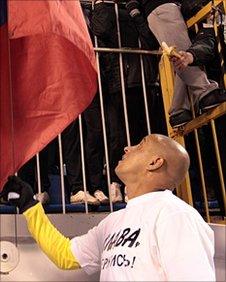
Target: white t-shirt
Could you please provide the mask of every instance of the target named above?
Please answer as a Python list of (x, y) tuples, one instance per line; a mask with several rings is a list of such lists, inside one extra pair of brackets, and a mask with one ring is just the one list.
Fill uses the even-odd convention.
[(154, 192), (143, 195), (130, 200), (125, 209), (110, 214), (95, 227), (86, 234), (72, 239), (72, 252), (78, 260), (82, 268), (89, 274), (99, 271), (101, 272), (100, 281), (215, 281), (215, 274), (213, 257), (214, 253), (214, 236), (212, 230), (195, 209), (173, 195), (171, 191), (166, 190), (164, 191)]

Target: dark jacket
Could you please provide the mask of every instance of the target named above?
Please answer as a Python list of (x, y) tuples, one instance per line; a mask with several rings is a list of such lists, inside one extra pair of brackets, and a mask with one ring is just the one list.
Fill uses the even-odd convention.
[(179, 1), (179, 4), (181, 0), (138, 0), (142, 7), (145, 15), (146, 17), (156, 8), (161, 5), (168, 3), (178, 3)]
[[(221, 85), (223, 85), (222, 76), (221, 62), (217, 47), (218, 43), (215, 36), (214, 29), (212, 28), (201, 28), (197, 35), (193, 38), (191, 47), (187, 51), (193, 54), (194, 60), (193, 65), (205, 66), (207, 72), (208, 78), (217, 81)], [(219, 30), (219, 37), (221, 41), (221, 45), (222, 57), (225, 58), (226, 56), (226, 50), (223, 35), (222, 26), (220, 26), (218, 32)]]
[(192, 53), (194, 60), (193, 65), (204, 65), (208, 64), (215, 59), (216, 51), (216, 41), (213, 28), (202, 28), (193, 40), (191, 47), (186, 51)]
[[(102, 2), (95, 5), (91, 19), (91, 29), (98, 39), (98, 47), (118, 48), (118, 41), (116, 19), (114, 8), (114, 6)], [(104, 79), (108, 87), (109, 93), (117, 92), (121, 90), (120, 68), (119, 61), (119, 54), (111, 52), (113, 53), (102, 53), (101, 56), (102, 67), (104, 70)], [(139, 48), (138, 42), (139, 30), (125, 8), (119, 8), (119, 17), (122, 47)], [(142, 85), (140, 58), (140, 54), (127, 54), (122, 54), (123, 58), (124, 81), (126, 88), (136, 87)], [(156, 57), (144, 55), (144, 64), (146, 83), (148, 86), (156, 81), (157, 73)], [(154, 40), (152, 34), (147, 32), (148, 27), (146, 22), (146, 29), (144, 32), (146, 37), (150, 36), (148, 41), (152, 42)], [(142, 47), (147, 49), (149, 45), (144, 43), (148, 39), (141, 36)]]

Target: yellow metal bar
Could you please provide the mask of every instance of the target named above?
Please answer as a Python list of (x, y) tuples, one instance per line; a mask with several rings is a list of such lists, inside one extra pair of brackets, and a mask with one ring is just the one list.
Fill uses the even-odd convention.
[(215, 124), (214, 120), (211, 120), (211, 126), (212, 132), (214, 143), (215, 150), (217, 162), (219, 175), (221, 187), (222, 197), (223, 197), (224, 209), (225, 214), (224, 214), (226, 217), (226, 197), (225, 186), (223, 172), (222, 167), (220, 154), (219, 149), (217, 136), (216, 131)]
[(206, 213), (206, 219), (209, 224), (210, 222), (210, 217), (209, 213), (208, 202), (206, 188), (205, 180), (203, 171), (203, 167), (201, 153), (200, 146), (198, 138), (198, 133), (196, 128), (194, 131), (195, 135), (195, 139), (197, 151), (198, 156), (199, 168), (200, 170), (201, 184), (203, 195), (204, 201), (204, 205)]
[[(167, 125), (168, 135), (175, 139), (177, 142), (184, 146), (185, 146), (184, 138), (181, 136), (175, 136), (174, 131), (170, 125), (169, 122), (169, 118), (168, 111), (170, 107), (174, 91), (174, 76), (173, 69), (171, 63), (167, 54), (163, 54), (160, 61), (159, 66), (160, 79), (162, 91), (164, 108), (166, 120)], [(186, 178), (180, 186), (176, 187), (176, 191), (178, 196), (191, 205), (193, 205), (193, 204), (190, 181), (189, 175), (187, 174)]]
[[(189, 204), (193, 206), (193, 200), (191, 188), (190, 178), (188, 172), (185, 178), (179, 187), (177, 187), (177, 195)], [(181, 136), (177, 136), (173, 139), (176, 141), (184, 147), (185, 147), (185, 142), (183, 137)]]
[(173, 134), (173, 130), (170, 125), (169, 122), (169, 117), (168, 113), (171, 103), (174, 91), (174, 77), (173, 75), (171, 63), (168, 56), (165, 54), (161, 56), (161, 59), (159, 64), (160, 82), (162, 91), (164, 107), (166, 121), (167, 125), (168, 135), (170, 136)]
[(184, 126), (183, 130), (177, 131), (176, 134), (186, 135), (187, 134), (191, 132), (195, 129), (199, 128), (208, 123), (213, 119), (215, 119), (225, 114), (226, 114), (226, 102), (224, 102), (217, 107), (205, 113), (198, 117), (197, 117), (188, 123)]
[[(211, 1), (206, 5), (194, 16), (187, 21), (187, 27), (189, 28), (191, 27), (202, 20), (211, 12), (212, 6), (212, 1)], [(222, 2), (223, 4), (225, 0), (215, 0), (214, 2), (214, 6), (217, 6), (221, 4)]]
[(226, 79), (225, 66), (225, 62), (224, 57), (222, 52), (222, 48), (220, 39), (219, 38), (218, 31), (217, 14), (219, 14), (215, 11), (214, 21), (213, 23), (214, 31), (217, 43), (217, 47), (219, 55), (220, 60), (221, 70), (223, 78), (225, 89), (226, 87)]

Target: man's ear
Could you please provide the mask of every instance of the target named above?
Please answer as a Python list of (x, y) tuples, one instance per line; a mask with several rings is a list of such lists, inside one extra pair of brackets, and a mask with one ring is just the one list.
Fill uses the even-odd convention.
[(157, 156), (153, 156), (150, 160), (147, 166), (147, 170), (150, 171), (154, 171), (162, 167), (164, 163), (164, 159), (161, 157)]

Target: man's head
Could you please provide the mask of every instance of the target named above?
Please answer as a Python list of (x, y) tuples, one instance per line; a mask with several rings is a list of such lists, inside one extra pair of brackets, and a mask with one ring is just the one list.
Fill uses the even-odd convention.
[(138, 145), (125, 148), (125, 153), (115, 170), (118, 176), (125, 184), (129, 189), (133, 186), (137, 189), (148, 189), (152, 191), (159, 188), (168, 188), (173, 189), (182, 182), (183, 179), (188, 170), (190, 161), (188, 154), (182, 146), (169, 137), (157, 134), (152, 134), (145, 137)]

